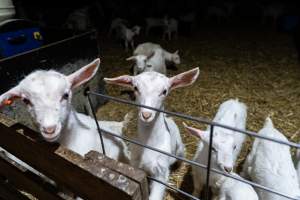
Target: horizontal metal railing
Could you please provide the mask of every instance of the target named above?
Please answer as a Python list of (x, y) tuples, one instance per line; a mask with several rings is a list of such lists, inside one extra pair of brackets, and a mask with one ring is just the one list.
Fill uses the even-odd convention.
[[(288, 195), (256, 183), (237, 177), (214, 168), (210, 168), (211, 152), (211, 147), (213, 140), (213, 127), (220, 127), (234, 131), (254, 137), (289, 146), (291, 147), (300, 148), (299, 144), (287, 141), (282, 141), (275, 138), (270, 137), (262, 136), (254, 132), (239, 129), (225, 125), (214, 122), (203, 118), (195, 117), (180, 113), (168, 111), (147, 106), (123, 99), (90, 91), (86, 91), (86, 93), (93, 115), (96, 124), (98, 129), (101, 141), (103, 152), (105, 155), (105, 150), (103, 141), (103, 137), (102, 133), (108, 134), (108, 135), (119, 138), (128, 142), (160, 153), (165, 155), (187, 163), (207, 170), (206, 183), (207, 188), (206, 199), (208, 199), (208, 191), (210, 172), (213, 172), (236, 180), (250, 185), (254, 187), (268, 192), (273, 193), (291, 200), (300, 200)], [(185, 119), (196, 122), (210, 125), (210, 135), (208, 161), (207, 166), (188, 159), (171, 154), (161, 150), (141, 143), (135, 140), (133, 140), (125, 136), (121, 136), (104, 129), (100, 127), (96, 117), (95, 111), (91, 102), (90, 95), (95, 95), (116, 102), (129, 105), (150, 109), (159, 112)], [(166, 183), (153, 177), (149, 177), (148, 176), (149, 180), (155, 181), (164, 185), (170, 189), (183, 195), (189, 198), (196, 200), (201, 200), (177, 188), (173, 187)]]

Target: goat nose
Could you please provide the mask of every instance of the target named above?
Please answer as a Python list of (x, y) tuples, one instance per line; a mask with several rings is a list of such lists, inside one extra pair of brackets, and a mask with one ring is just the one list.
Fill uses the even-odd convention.
[(224, 169), (227, 173), (231, 173), (233, 169), (232, 167), (224, 167)]
[(48, 135), (54, 134), (55, 130), (56, 130), (56, 126), (51, 126), (47, 127), (44, 127), (43, 130), (46, 134), (50, 134)]
[(142, 112), (142, 115), (144, 119), (149, 119), (150, 118), (152, 114), (149, 112)]

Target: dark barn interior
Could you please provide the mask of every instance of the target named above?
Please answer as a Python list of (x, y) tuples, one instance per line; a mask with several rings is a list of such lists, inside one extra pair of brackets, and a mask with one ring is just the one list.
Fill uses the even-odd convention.
[[(76, 42), (76, 48), (72, 48), (72, 42), (64, 48), (54, 48), (50, 51), (40, 50), (36, 53), (17, 57), (27, 51), (19, 52), (15, 55), (5, 56), (0, 48), (0, 74), (2, 87), (0, 91), (4, 93), (32, 71), (39, 69), (55, 69), (80, 60), (90, 60), (99, 57), (101, 61), (100, 69), (101, 85), (99, 92), (127, 100), (133, 100), (132, 93), (123, 88), (106, 84), (102, 81), (103, 77), (115, 77), (127, 74), (132, 75), (134, 62), (125, 59), (132, 56), (135, 47), (142, 43), (149, 42), (156, 43), (172, 53), (178, 50), (181, 60), (180, 64), (173, 64), (167, 65), (167, 76), (170, 77), (199, 66), (200, 72), (199, 77), (192, 86), (172, 91), (165, 101), (165, 109), (170, 111), (211, 120), (213, 119), (221, 103), (229, 99), (237, 99), (247, 105), (247, 130), (257, 132), (261, 129), (267, 116), (271, 117), (275, 126), (290, 142), (299, 143), (300, 139), (300, 2), (294, 0), (210, 0), (150, 0), (146, 1), (132, 0), (125, 1), (119, 0), (93, 0), (64, 2), (49, 0), (38, 1), (28, 0), (13, 0), (15, 11), (14, 19), (21, 19), (26, 20), (25, 24), (31, 22), (30, 26), (38, 27), (43, 38), (42, 43), (38, 48), (92, 31), (92, 39), (82, 44)], [(137, 108), (107, 100), (99, 98), (96, 114), (98, 120), (122, 121), (127, 112), (132, 115), (129, 124), (123, 134), (130, 138), (135, 140), (137, 132)], [(169, 179), (169, 184), (188, 193), (193, 193), (193, 182), (190, 164), (183, 162), (178, 168), (171, 171)], [(173, 116), (178, 127), (185, 147), (185, 158), (193, 159), (199, 142), (197, 138), (185, 133), (184, 123), (205, 130), (207, 125), (189, 121)], [(126, 46), (118, 28), (112, 28), (112, 22), (118, 18), (130, 30), (134, 30), (136, 25), (141, 28), (139, 33), (134, 38), (134, 48), (130, 45)], [(174, 19), (178, 24), (178, 33), (172, 32), (170, 36), (164, 34), (165, 25), (158, 25), (147, 29), (147, 18), (166, 20)], [(240, 173), (244, 162), (252, 147), (254, 137), (249, 137), (246, 142), (237, 160), (235, 172)], [(168, 200), (189, 198), (167, 189), (164, 199)], [(1, 6), (0, 9), (0, 41), (5, 29), (1, 27)], [(76, 109), (88, 113), (87, 108), (76, 104)], [(291, 156), (296, 160), (296, 148), (291, 148)], [(19, 119), (17, 115), (12, 113), (11, 117)], [(14, 24), (7, 28), (15, 30)], [(62, 72), (69, 73), (74, 68)], [(89, 45), (94, 49), (89, 51)], [(77, 101), (83, 105), (83, 100)], [(91, 41), (98, 45), (89, 44)], [(27, 124), (26, 120), (20, 122)], [(3, 112), (6, 114), (12, 110)]]

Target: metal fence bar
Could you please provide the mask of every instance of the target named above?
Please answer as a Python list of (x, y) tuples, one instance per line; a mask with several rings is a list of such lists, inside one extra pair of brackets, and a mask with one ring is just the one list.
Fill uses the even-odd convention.
[(194, 196), (179, 189), (171, 186), (169, 184), (155, 178), (148, 176), (148, 179), (159, 183), (166, 186), (167, 187), (172, 190), (181, 194), (190, 198), (194, 200), (200, 200), (200, 199)]
[(208, 158), (207, 165), (206, 182), (206, 194), (205, 199), (208, 200), (209, 200), (209, 186), (210, 178), (211, 162), (212, 147), (213, 141), (213, 132), (214, 128), (213, 124), (210, 128), (210, 134), (209, 147)]
[(188, 120), (206, 124), (215, 126), (227, 129), (241, 133), (254, 137), (267, 140), (281, 144), (297, 148), (300, 148), (300, 144), (299, 144), (292, 142), (287, 141), (289, 142), (279, 140), (271, 137), (262, 136), (254, 132), (240, 129), (217, 123), (203, 118), (198, 117), (194, 117), (180, 113), (169, 111), (159, 109), (140, 104), (130, 101), (123, 99), (118, 98), (90, 91), (86, 93), (89, 94), (98, 96), (117, 102), (125, 104), (130, 105), (141, 107), (156, 111), (175, 116), (181, 118), (187, 119)]
[[(152, 147), (130, 139), (124, 136), (120, 136), (107, 130), (101, 129), (98, 123), (94, 110), (92, 109), (93, 115), (95, 119), (95, 123), (97, 124), (97, 128), (102, 138), (102, 132), (109, 135), (119, 138), (136, 145), (141, 146), (160, 153), (177, 159), (198, 167), (202, 168), (207, 169), (207, 174), (208, 182), (209, 184), (209, 177), (208, 175), (211, 171), (224, 176), (235, 179), (236, 180), (248, 184), (252, 186), (278, 195), (292, 200), (299, 200), (299, 199), (291, 197), (288, 195), (266, 187), (262, 185), (249, 181), (244, 179), (238, 178), (229, 174), (213, 168), (210, 168), (210, 166), (206, 166), (196, 162), (180, 157), (174, 155), (160, 150)], [(204, 123), (211, 125), (211, 138), (213, 138), (213, 130), (214, 126), (218, 126), (223, 128), (228, 129), (249, 135), (255, 137), (286, 145), (298, 148), (300, 148), (300, 145), (295, 143), (282, 141), (273, 138), (260, 136), (256, 133), (248, 131), (240, 130), (235, 128), (220, 124), (208, 121), (204, 119), (192, 117), (184, 114), (162, 110), (140, 104), (135, 103), (130, 101), (93, 92), (89, 91), (85, 91), (88, 97), (88, 99), (90, 94), (98, 96), (118, 102), (123, 103), (128, 105), (132, 105), (145, 108), (172, 115), (182, 118), (197, 122)], [(174, 188), (163, 182), (152, 177), (149, 178), (162, 184), (169, 188), (193, 199), (198, 199), (179, 189)], [(213, 140), (210, 138), (210, 144), (209, 149), (211, 154), (211, 145)], [(89, 99), (89, 103), (92, 108), (92, 103)]]
[(96, 113), (93, 106), (89, 93), (88, 93), (89, 89), (87, 87), (87, 91), (86, 89), (85, 94), (87, 94), (86, 97), (87, 95), (88, 100), (93, 116), (94, 119), (96, 124), (97, 128), (100, 138), (102, 149), (103, 154), (106, 155), (106, 153), (104, 145), (103, 137), (98, 121), (96, 115)]
[(284, 197), (288, 199), (295, 200), (299, 200), (299, 199), (292, 197), (291, 197), (287, 194), (282, 193), (277, 191), (264, 186), (251, 181), (249, 181), (245, 179), (238, 178), (227, 173), (217, 170), (213, 168), (212, 167), (211, 171), (236, 180), (240, 182), (242, 182), (249, 185), (253, 186), (253, 187), (261, 189), (274, 194)]
[[(156, 148), (146, 145), (143, 144), (124, 136), (121, 136), (106, 130), (100, 128), (100, 130), (104, 133), (124, 140), (130, 143), (132, 143), (136, 145), (141, 146), (146, 148), (174, 158), (176, 158), (176, 159), (190, 164), (204, 169), (207, 169), (207, 166), (204, 165), (188, 159), (176, 156), (172, 154), (170, 154), (164, 151), (162, 151)], [(243, 179), (235, 177), (235, 176), (229, 174), (213, 168), (212, 168), (210, 170), (218, 174), (223, 175), (227, 177), (232, 178), (236, 180), (250, 185), (257, 188), (270, 192), (289, 199), (294, 200), (300, 200), (295, 198), (294, 198), (287, 195), (288, 194), (281, 193), (275, 190), (271, 189), (259, 184)]]

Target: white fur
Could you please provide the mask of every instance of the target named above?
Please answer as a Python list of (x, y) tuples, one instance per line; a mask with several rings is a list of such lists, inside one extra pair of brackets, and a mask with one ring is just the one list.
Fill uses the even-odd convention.
[(165, 60), (168, 61), (172, 62), (175, 64), (180, 64), (180, 57), (178, 53), (178, 50), (173, 53), (168, 52), (168, 51), (163, 48), (158, 44), (153, 43), (149, 42), (147, 42), (145, 43), (139, 44), (136, 48), (133, 53), (134, 56), (139, 55), (144, 55), (149, 56), (157, 49), (162, 49)]
[(113, 32), (117, 31), (118, 28), (122, 25), (124, 25), (128, 23), (128, 21), (124, 19), (120, 18), (116, 18), (112, 20), (108, 33), (109, 37), (110, 36), (114, 33)]
[(123, 41), (124, 41), (125, 49), (127, 52), (128, 50), (128, 45), (130, 45), (131, 49), (134, 49), (134, 37), (140, 34), (140, 29), (142, 29), (138, 26), (134, 26), (134, 27), (130, 29), (128, 28), (123, 24), (122, 24), (118, 27), (120, 27), (120, 34), (121, 34), (120, 36)]
[[(216, 200), (258, 200), (258, 196), (254, 189), (251, 185), (244, 183), (229, 177), (222, 176), (218, 181), (216, 184), (219, 186), (218, 195), (213, 199)], [(237, 177), (235, 178), (244, 179), (239, 176), (239, 175), (235, 173), (231, 173), (231, 175)]]
[[(252, 149), (245, 162), (243, 171), (244, 175), (249, 177), (255, 182), (264, 186), (285, 194), (295, 198), (300, 196), (300, 191), (298, 181), (297, 173), (292, 160), (290, 151), (290, 147), (285, 145), (279, 144), (274, 142), (256, 138), (253, 144)], [(276, 129), (274, 127), (272, 122), (270, 118), (267, 118), (264, 127), (259, 131), (259, 135), (281, 140), (286, 142), (288, 141), (286, 137)], [(262, 190), (257, 189), (257, 192), (260, 199), (267, 200), (279, 200), (288, 199), (278, 195)]]
[[(7, 99), (11, 99), (15, 96), (22, 99), (26, 102), (29, 113), (44, 139), (49, 142), (58, 142), (63, 146), (83, 156), (91, 150), (102, 152), (101, 143), (94, 119), (88, 116), (76, 112), (71, 105), (72, 89), (80, 85), (85, 83), (95, 75), (101, 61), (98, 59), (70, 75), (66, 76), (56, 71), (35, 71), (26, 77), (14, 88), (0, 96), (0, 103), (3, 104), (3, 101)], [(103, 134), (103, 135), (107, 156), (113, 159), (127, 161), (126, 147), (125, 143), (118, 139)], [(120, 122), (99, 121), (100, 128), (122, 135), (122, 129), (126, 123), (126, 121)], [(63, 97), (68, 94), (68, 98)]]
[(163, 39), (166, 39), (171, 40), (172, 36), (173, 33), (176, 39), (178, 36), (178, 21), (176, 19), (172, 18), (168, 19), (169, 18), (165, 18), (164, 21), (164, 26)]
[(136, 75), (143, 72), (150, 71), (155, 71), (164, 74), (166, 74), (166, 61), (170, 61), (176, 64), (180, 64), (180, 57), (177, 51), (173, 53), (170, 53), (164, 49), (158, 44), (147, 42), (148, 43), (143, 43), (139, 45), (138, 46), (134, 51), (133, 56), (132, 56), (126, 59), (129, 60), (133, 60), (135, 61), (134, 70), (134, 75)]
[(153, 52), (154, 51), (157, 49), (162, 49), (161, 45), (155, 43), (149, 42), (145, 42), (147, 43), (142, 43), (137, 46), (133, 53), (133, 55), (143, 55), (150, 56)]
[[(211, 164), (212, 168), (219, 169), (229, 173), (233, 170), (236, 160), (240, 152), (246, 137), (244, 134), (227, 129), (222, 128), (218, 127), (214, 127), (213, 138), (213, 142), (212, 147), (213, 147)], [(245, 130), (247, 114), (247, 110), (245, 105), (237, 100), (230, 99), (223, 103), (221, 105), (213, 121), (218, 123), (243, 130)], [(208, 161), (209, 144), (210, 132), (210, 127), (208, 127), (206, 131), (201, 131), (193, 128), (187, 127), (190, 132), (196, 135), (202, 139), (199, 143), (197, 151), (193, 159), (198, 163), (206, 165)], [(206, 182), (206, 170), (192, 165), (192, 169), (194, 184), (194, 190), (193, 194), (196, 196), (199, 196), (202, 188)], [(223, 176), (212, 172), (210, 179), (210, 185), (213, 189), (217, 191), (219, 187), (217, 183)], [(214, 195), (218, 194), (214, 191)]]
[(145, 72), (149, 72), (154, 71), (159, 73), (166, 74), (166, 65), (165, 60), (164, 53), (162, 49), (157, 49), (155, 50), (154, 50), (151, 56), (139, 55), (133, 56), (127, 59), (128, 60), (135, 60), (134, 71), (134, 75), (141, 74), (139, 73)]
[[(180, 74), (174, 77), (170, 78), (156, 72), (145, 72), (136, 76), (125, 76), (109, 79), (105, 79), (108, 83), (126, 86), (132, 88), (134, 88), (137, 102), (144, 105), (160, 109), (164, 109), (163, 104), (165, 98), (171, 89), (175, 89), (177, 87), (181, 87), (192, 84), (197, 79), (199, 72), (198, 68), (188, 72)], [(182, 157), (184, 156), (184, 148), (178, 128), (172, 118), (166, 116), (165, 114), (144, 108), (139, 108), (138, 125), (138, 132), (137, 141), (169, 153)], [(150, 176), (167, 183), (170, 171), (169, 168), (176, 160), (175, 159), (161, 154), (152, 150), (133, 145), (131, 152), (131, 164), (135, 166), (144, 169)], [(164, 196), (165, 186), (154, 181), (151, 181), (150, 188), (150, 200), (162, 200)]]
[(296, 168), (298, 177), (299, 185), (300, 187), (300, 149), (297, 149), (296, 156)]

